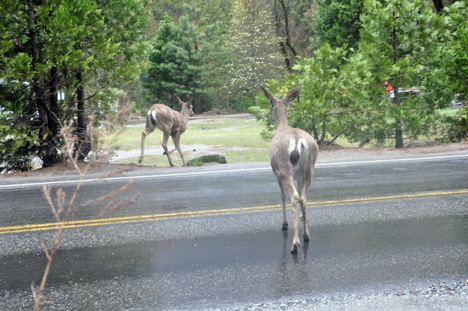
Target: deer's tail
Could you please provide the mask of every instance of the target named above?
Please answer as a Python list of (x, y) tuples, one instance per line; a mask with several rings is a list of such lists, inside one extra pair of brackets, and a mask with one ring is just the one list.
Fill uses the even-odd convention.
[(300, 158), (300, 154), (298, 150), (293, 150), (290, 155), (290, 161), (293, 166), (297, 164), (298, 163)]
[(156, 111), (152, 110), (150, 112), (149, 110), (147, 117), (147, 121), (152, 122), (150, 123), (154, 126), (152, 127), (157, 127)]
[(306, 147), (306, 142), (302, 139), (298, 139), (300, 140), (296, 140), (290, 141), (289, 155), (290, 163), (294, 166), (298, 163)]

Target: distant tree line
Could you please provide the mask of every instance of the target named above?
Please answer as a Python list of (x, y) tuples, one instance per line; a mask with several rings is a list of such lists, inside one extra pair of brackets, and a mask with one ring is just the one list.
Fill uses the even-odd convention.
[[(99, 124), (126, 102), (131, 102), (135, 114), (144, 114), (151, 105), (158, 102), (174, 107), (173, 93), (183, 96), (193, 93), (195, 112), (200, 113), (216, 108), (231, 111), (246, 111), (249, 107), (265, 111), (266, 137), (271, 130), (266, 101), (259, 94), (261, 85), (266, 85), (278, 96), (300, 83), (304, 85), (299, 98), (290, 108), (290, 123), (310, 131), (321, 144), (331, 144), (341, 137), (362, 144), (387, 144), (390, 140), (398, 148), (423, 134), (447, 141), (465, 139), (467, 112), (464, 108), (455, 116), (446, 117), (437, 112), (452, 101), (467, 102), (468, 51), (467, 0), (452, 1), (448, 0), (196, 0), (187, 1), (171, 0), (83, 0), (75, 1), (53, 0), (0, 0), (0, 171), (28, 170), (32, 157), (38, 157), (45, 168), (63, 161), (61, 130), (65, 125), (73, 125), (76, 138), (75, 156), (83, 160), (90, 151), (91, 142), (87, 134), (90, 115)], [(382, 90), (386, 80), (394, 87), (392, 98)]]
[[(463, 107), (455, 116), (447, 116), (439, 112), (453, 101), (466, 104), (468, 99), (466, 82), (468, 63), (467, 24), (462, 22), (468, 18), (467, 1), (428, 2), (424, 0), (358, 1), (342, 1), (324, 0), (318, 2), (318, 7), (315, 11), (315, 37), (311, 44), (312, 55), (299, 58), (292, 73), (283, 78), (269, 81), (270, 88), (278, 94), (284, 93), (302, 82), (301, 98), (290, 108), (290, 123), (311, 132), (320, 144), (331, 144), (341, 137), (362, 144), (387, 145), (391, 142), (398, 149), (421, 136), (431, 137), (442, 142), (456, 141), (467, 139), (468, 109)], [(267, 114), (265, 118), (266, 127), (265, 136), (272, 132), (271, 121)], [(392, 92), (386, 93), (384, 89), (384, 81), (394, 86)], [(268, 105), (260, 94), (258, 100), (266, 113)]]

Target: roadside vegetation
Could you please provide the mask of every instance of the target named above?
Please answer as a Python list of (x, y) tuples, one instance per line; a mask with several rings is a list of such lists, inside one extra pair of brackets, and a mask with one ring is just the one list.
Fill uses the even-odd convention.
[[(262, 112), (258, 109), (251, 109), (252, 114), (246, 114), (239, 117), (224, 116), (193, 118), (188, 122), (186, 133), (182, 136), (181, 143), (182, 150), (187, 153), (186, 160), (190, 160), (200, 155), (211, 154), (220, 154), (225, 156), (228, 163), (251, 162), (262, 162), (269, 161), (269, 137), (270, 133), (266, 131), (264, 116), (254, 117)], [(121, 158), (117, 157), (111, 157), (112, 163), (138, 163), (140, 152), (140, 139), (144, 124), (142, 120), (137, 124), (133, 124), (122, 127), (118, 134), (107, 137), (104, 147), (108, 150), (113, 150), (116, 154), (123, 151), (132, 151), (132, 155)], [(144, 165), (168, 166), (167, 159), (162, 154), (162, 147), (160, 147), (163, 137), (163, 132), (156, 130), (146, 138)], [(414, 145), (439, 144), (451, 142), (448, 138), (443, 140), (433, 134), (420, 137)], [(334, 142), (327, 146), (322, 144), (322, 148), (333, 148), (337, 146), (347, 148), (360, 148), (358, 143), (349, 141), (344, 137), (338, 137)], [(458, 120), (457, 115), (460, 109), (448, 108), (436, 112), (440, 119), (447, 118), (454, 118)], [(175, 165), (181, 165), (182, 161), (176, 152), (172, 154)], [(391, 147), (391, 141), (382, 147)], [(169, 139), (169, 145), (173, 146), (173, 142)]]

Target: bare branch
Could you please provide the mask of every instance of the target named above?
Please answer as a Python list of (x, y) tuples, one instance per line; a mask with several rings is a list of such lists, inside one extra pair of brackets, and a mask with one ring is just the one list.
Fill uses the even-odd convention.
[(98, 217), (100, 217), (106, 214), (114, 212), (120, 209), (121, 207), (132, 204), (135, 202), (136, 198), (137, 198), (141, 195), (138, 191), (133, 197), (129, 198), (126, 199), (113, 206), (110, 205), (101, 211), (98, 215)]
[[(80, 174), (80, 179), (68, 204), (66, 206), (66, 192), (60, 187), (56, 192), (56, 198), (53, 200), (50, 193), (52, 188), (44, 186), (43, 191), (44, 195), (52, 210), (55, 218), (59, 225), (54, 238), (52, 247), (48, 248), (44, 239), (42, 242), (42, 246), (48, 261), (42, 277), (41, 283), (36, 291), (34, 283), (30, 284), (35, 303), (34, 310), (39, 310), (41, 303), (41, 297), (44, 290), (47, 279), (50, 273), (53, 260), (59, 245), (70, 233), (64, 231), (66, 223), (71, 213), (74, 209), (75, 202), (78, 195), (83, 184), (84, 179), (91, 167), (91, 163), (87, 164), (83, 170), (78, 165), (78, 158), (73, 154), (74, 146), (77, 142), (77, 137), (73, 135), (73, 128), (70, 126), (66, 126), (62, 129), (61, 134), (65, 142), (62, 152), (66, 155), (67, 159)], [(130, 189), (135, 180), (131, 180), (126, 185), (111, 193), (103, 196), (95, 200), (91, 200), (80, 206), (99, 205)], [(111, 201), (99, 215), (112, 212), (117, 210), (124, 206), (134, 203), (140, 193), (136, 193), (133, 197), (125, 199), (117, 203)], [(88, 135), (94, 135), (94, 120), (91, 116), (90, 121), (91, 125), (88, 129)], [(117, 114), (114, 120), (120, 120), (129, 110), (123, 110)], [(97, 149), (100, 145), (92, 145)]]
[(131, 179), (128, 183), (119, 189), (115, 191), (104, 196), (102, 196), (96, 199), (94, 199), (80, 205), (80, 207), (92, 206), (96, 206), (102, 203), (103, 202), (108, 200), (123, 192), (128, 191), (130, 187), (134, 184), (135, 180)]
[(34, 301), (37, 301), (37, 294), (35, 288), (35, 284), (33, 280), (31, 283), (31, 290), (33, 294), (33, 297)]
[(51, 257), (47, 247), (45, 243), (45, 240), (42, 240), (41, 243), (42, 243), (42, 247), (45, 253), (48, 260), (51, 260)]
[(50, 194), (51, 188), (44, 185), (43, 188), (43, 192), (44, 196), (48, 202), (50, 207), (51, 207), (52, 211), (54, 215), (54, 217), (58, 222), (59, 218), (59, 215), (57, 211), (53, 202)]

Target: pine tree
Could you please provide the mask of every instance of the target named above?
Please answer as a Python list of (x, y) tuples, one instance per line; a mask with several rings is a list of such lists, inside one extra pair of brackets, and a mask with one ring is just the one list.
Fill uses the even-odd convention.
[[(437, 58), (437, 52), (438, 41), (437, 35), (440, 24), (440, 17), (432, 12), (426, 0), (389, 0), (384, 6), (378, 1), (365, 1), (366, 12), (362, 17), (363, 26), (359, 51), (367, 61), (367, 68), (374, 78), (374, 84), (368, 86), (368, 92), (378, 96), (370, 99), (367, 111), (373, 113), (363, 130), (380, 142), (393, 138), (396, 148), (402, 148), (404, 144), (404, 137), (415, 138), (419, 135), (428, 131), (429, 127), (433, 122), (435, 108), (437, 103), (427, 99), (433, 90), (425, 88), (429, 82), (433, 67), (432, 60)], [(392, 98), (384, 97), (383, 85), (386, 80), (393, 86), (394, 92)], [(419, 92), (418, 96), (411, 95)]]
[(160, 26), (149, 53), (150, 68), (142, 79), (143, 84), (151, 93), (151, 102), (163, 102), (169, 105), (173, 102), (173, 94), (187, 95), (192, 92), (195, 99), (195, 111), (200, 114), (203, 109), (202, 105), (213, 92), (213, 88), (219, 85), (222, 74), (216, 72), (223, 62), (224, 52), (221, 47), (223, 40), (221, 33), (220, 23), (207, 24), (208, 16), (203, 15), (198, 7), (193, 4), (184, 6), (185, 13), (179, 18), (178, 23), (166, 19)]
[(111, 101), (108, 90), (109, 85), (126, 82), (137, 77), (139, 60), (143, 52), (143, 39), (141, 31), (145, 23), (144, 0), (82, 1), (49, 0), (39, 1), (18, 1), (8, 0), (1, 3), (0, 10), (0, 78), (2, 89), (10, 96), (0, 98), (1, 103), (0, 116), (0, 163), (4, 165), (3, 171), (20, 170), (27, 170), (32, 157), (37, 156), (43, 161), (43, 167), (51, 166), (62, 161), (61, 147), (63, 142), (59, 133), (63, 125), (73, 124), (77, 129), (77, 135), (85, 133), (86, 116), (99, 109), (109, 105)]
[(359, 32), (361, 27), (360, 15), (363, 10), (363, 1), (359, 0), (318, 0), (318, 9), (316, 10), (314, 20), (315, 22), (314, 29), (317, 36), (317, 44), (320, 45), (327, 42), (333, 47), (340, 47), (346, 44), (347, 48), (355, 48), (359, 42), (360, 36)]

